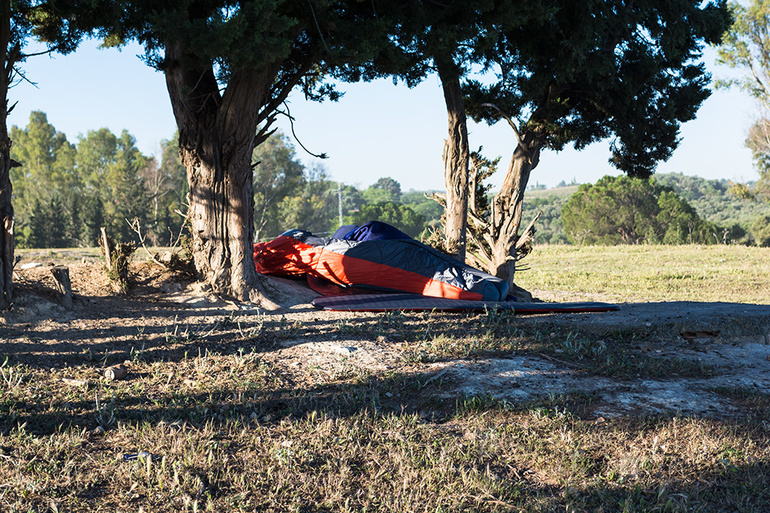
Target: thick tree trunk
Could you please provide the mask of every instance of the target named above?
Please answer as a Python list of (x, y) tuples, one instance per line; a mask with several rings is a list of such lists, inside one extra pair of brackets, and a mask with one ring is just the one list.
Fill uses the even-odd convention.
[(465, 261), (467, 220), (469, 189), (469, 150), (466, 115), (458, 71), (455, 65), (436, 61), (442, 85), (448, 116), (448, 136), (443, 150), (444, 176), (446, 190), (445, 241), (447, 251), (455, 256), (461, 261)]
[(260, 73), (244, 71), (234, 72), (223, 95), (221, 93), (211, 66), (204, 64), (196, 68), (183, 65), (183, 44), (167, 45), (165, 75), (172, 105), (179, 131), (180, 156), (186, 168), (189, 187), (189, 214), (193, 257), (197, 271), (208, 281), (214, 292), (231, 296), (237, 299), (255, 302), (271, 308), (276, 305), (266, 298), (264, 281), (256, 273), (252, 255), (254, 208), (251, 156), (255, 143), (260, 108), (264, 103), (275, 74), (271, 69)]
[(489, 272), (507, 281), (512, 291), (515, 287), (514, 280), (517, 254), (531, 234), (519, 234), (522, 219), (523, 201), (531, 172), (538, 165), (541, 145), (534, 134), (528, 133), (522, 137), (526, 148), (519, 144), (512, 156), (507, 174), (500, 190), (493, 199), (490, 223), (486, 239), (490, 244), (490, 254), (491, 260)]

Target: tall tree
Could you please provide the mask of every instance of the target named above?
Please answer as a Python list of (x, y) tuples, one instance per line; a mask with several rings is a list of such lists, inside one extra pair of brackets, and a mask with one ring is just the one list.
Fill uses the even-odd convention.
[[(47, 208), (55, 197), (74, 199), (78, 193), (78, 178), (75, 168), (76, 149), (67, 139), (65, 135), (49, 123), (45, 112), (33, 111), (30, 115), (29, 123), (25, 128), (11, 127), (10, 135), (14, 143), (11, 149), (11, 158), (21, 165), (11, 170), (11, 178), (14, 188), (15, 230), (19, 239), (18, 243), (23, 247), (34, 243), (27, 240), (30, 236), (30, 220), (38, 213), (37, 208)], [(48, 240), (36, 238), (35, 248)], [(75, 213), (71, 211), (67, 213), (71, 219)], [(67, 206), (71, 209), (75, 204), (71, 202)]]
[[(189, 217), (195, 266), (216, 292), (258, 302), (263, 300), (261, 280), (256, 273), (252, 259), (254, 203), (251, 157), (254, 148), (266, 139), (278, 108), (295, 86), (301, 85), (309, 96), (317, 98), (330, 92), (319, 79), (336, 65), (354, 66), (357, 61), (368, 61), (392, 46), (372, 3), (352, 0), (238, 0), (234, 1), (158, 0), (150, 3), (139, 0), (98, 1), (58, 0), (55, 11), (68, 13), (80, 26), (90, 26), (115, 45), (134, 38), (145, 46), (147, 61), (165, 74), (167, 87), (179, 133), (180, 157), (186, 169), (189, 186)], [(58, 29), (54, 19), (50, 27), (41, 27), (42, 33)]]
[(98, 202), (92, 204), (94, 215), (103, 215), (103, 222), (112, 236), (123, 241), (131, 240), (135, 236), (127, 222), (137, 218), (142, 226), (146, 225), (149, 217), (147, 208), (150, 196), (141, 175), (148, 175), (147, 168), (154, 164), (153, 160), (141, 154), (135, 145), (135, 138), (125, 130), (117, 137), (109, 129), (91, 130), (80, 140), (77, 147), (77, 162), (82, 188), (82, 196), (90, 198), (98, 198)]
[(414, 84), (429, 72), (435, 72), (440, 79), (447, 113), (447, 135), (442, 155), (444, 170), (445, 193), (434, 197), (445, 206), (444, 225), (446, 250), (460, 259), (465, 260), (467, 215), (469, 192), (469, 163), (470, 155), (466, 113), (461, 82), (474, 65), (484, 66), (484, 50), (495, 41), (500, 30), (517, 26), (534, 16), (539, 16), (542, 10), (539, 2), (517, 2), (513, 0), (468, 0), (464, 1), (434, 2), (409, 1), (388, 3), (388, 7), (397, 21), (393, 37), (420, 63), (398, 73), (409, 84)]
[[(0, 309), (10, 308), (12, 297), (12, 280), (14, 260), (14, 213), (12, 203), (12, 187), (10, 174), (11, 168), (18, 164), (11, 157), (11, 140), (8, 133), (7, 117), (15, 105), (9, 106), (9, 90), (20, 76), (20, 65), (32, 54), (27, 54), (24, 50), (27, 41), (34, 33), (33, 21), (39, 18), (42, 4), (48, 3), (29, 0), (0, 0)], [(45, 53), (56, 51), (65, 53), (73, 50), (79, 39), (79, 27), (64, 22), (49, 34), (50, 43)], [(48, 13), (53, 11), (48, 4)]]
[(705, 43), (717, 43), (730, 21), (724, 1), (674, 0), (669, 2), (605, 0), (588, 4), (559, 0), (551, 3), (549, 15), (504, 31), (488, 53), (485, 61), (496, 66), (497, 80), (491, 83), (469, 82), (465, 88), (468, 98), (467, 106), (474, 119), (493, 123), (505, 118), (513, 130), (515, 146), (505, 179), (487, 215), (478, 212), (475, 229), (488, 244), (490, 271), (513, 285), (516, 261), (532, 233), (519, 235), (523, 198), (531, 173), (537, 166), (543, 149), (560, 150), (569, 143), (579, 150), (596, 141), (611, 138), (612, 164), (632, 176), (649, 176), (659, 161), (668, 159), (677, 145), (679, 126), (694, 117), (698, 107), (710, 93), (707, 88), (709, 77), (699, 59)]
[(735, 20), (726, 34), (719, 50), (718, 62), (742, 71), (742, 77), (719, 81), (718, 85), (726, 87), (736, 87), (747, 92), (756, 99), (759, 105), (758, 119), (753, 123), (745, 144), (751, 149), (756, 168), (760, 175), (760, 179), (757, 185), (757, 192), (770, 197), (770, 114), (770, 1), (762, 0), (751, 0), (750, 4), (731, 2), (730, 7)]

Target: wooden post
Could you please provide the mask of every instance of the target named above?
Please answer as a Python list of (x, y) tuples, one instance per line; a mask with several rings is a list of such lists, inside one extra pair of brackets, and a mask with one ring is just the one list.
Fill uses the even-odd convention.
[(111, 242), (106, 232), (106, 228), (101, 226), (101, 241), (103, 249), (104, 249), (106, 264), (108, 271), (112, 270)]
[(58, 301), (66, 308), (71, 308), (73, 300), (72, 295), (71, 285), (68, 267), (57, 266), (50, 269), (55, 282), (57, 290), (61, 295)]

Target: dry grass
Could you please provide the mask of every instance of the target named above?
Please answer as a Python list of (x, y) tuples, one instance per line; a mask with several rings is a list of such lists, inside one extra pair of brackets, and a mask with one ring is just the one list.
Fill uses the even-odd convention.
[(599, 297), (613, 301), (713, 301), (770, 304), (770, 248), (734, 246), (656, 246), (652, 245), (630, 246), (557, 246), (538, 246), (526, 261), (531, 268), (517, 275), (517, 282), (527, 290), (553, 290), (573, 292), (576, 298), (589, 300)]
[[(675, 512), (770, 511), (770, 399), (762, 393), (733, 388), (716, 391), (746, 404), (749, 415), (727, 419), (668, 416), (597, 419), (583, 414), (592, 397), (558, 396), (536, 404), (510, 404), (485, 395), (442, 400), (443, 383), (420, 374), (421, 364), (443, 360), (523, 353), (555, 355), (595, 373), (619, 377), (640, 376), (709, 375), (709, 368), (684, 368), (681, 361), (637, 358), (631, 369), (627, 355), (637, 346), (619, 339), (611, 344), (582, 336), (525, 329), (503, 312), (481, 315), (387, 314), (348, 318), (311, 327), (271, 318), (241, 326), (237, 319), (225, 317), (199, 325), (171, 323), (165, 335), (153, 339), (141, 332), (116, 353), (93, 351), (83, 339), (81, 352), (69, 354), (65, 365), (52, 368), (29, 358), (23, 362), (11, 355), (0, 371), (0, 510), (18, 512), (160, 511), (418, 511), (533, 511)], [(646, 248), (550, 248), (536, 252), (538, 270), (528, 271), (529, 282), (577, 289), (578, 267), (602, 294), (657, 299), (688, 299), (697, 290), (705, 296), (728, 300), (732, 297), (750, 298), (768, 284), (770, 253), (744, 248), (667, 248), (674, 256)], [(277, 343), (287, 336), (383, 338), (404, 349), (399, 367), (376, 373), (350, 368), (299, 382), (273, 356)], [(113, 362), (118, 355), (130, 359), (131, 379), (111, 383), (100, 376), (99, 366)], [(725, 290), (724, 278), (732, 276), (740, 291)], [(548, 267), (566, 267), (564, 276), (548, 276)], [(679, 260), (702, 257), (701, 268)], [(635, 276), (636, 289), (618, 276)]]

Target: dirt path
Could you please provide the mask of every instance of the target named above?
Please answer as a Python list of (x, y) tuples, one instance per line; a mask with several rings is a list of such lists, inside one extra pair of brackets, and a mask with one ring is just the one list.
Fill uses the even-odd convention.
[[(411, 344), (370, 331), (347, 328), (353, 320), (377, 319), (384, 314), (355, 314), (317, 311), (309, 303), (316, 294), (299, 284), (283, 280), (270, 281), (285, 309), (270, 314), (248, 306), (219, 300), (198, 285), (146, 265), (137, 270), (138, 287), (130, 296), (115, 296), (98, 263), (84, 263), (70, 266), (75, 300), (72, 310), (58, 306), (48, 265), (17, 271), (17, 298), (13, 311), (5, 313), (0, 330), (6, 352), (19, 361), (35, 367), (58, 367), (89, 354), (95, 362), (141, 350), (162, 357), (169, 347), (192, 339), (214, 344), (230, 334), (259, 329), (267, 322), (276, 325), (282, 336), (268, 359), (297, 384), (363, 373), (380, 373), (407, 368), (426, 382), (442, 380), (441, 397), (449, 401), (459, 396), (490, 396), (517, 404), (569, 394), (582, 394), (590, 405), (589, 414), (599, 419), (616, 415), (650, 413), (676, 413), (700, 415), (732, 415), (746, 412), (738, 391), (770, 391), (770, 305), (683, 302), (624, 304), (618, 312), (544, 315), (516, 318), (521, 327), (547, 334), (575, 332), (587, 338), (598, 355), (614, 339), (632, 340), (638, 354), (656, 358), (667, 358), (712, 369), (708, 377), (659, 379), (632, 377), (624, 379), (592, 375), (579, 365), (553, 355), (537, 354), (451, 359), (423, 364), (405, 361)], [(558, 300), (558, 294), (551, 294), (549, 300)]]

